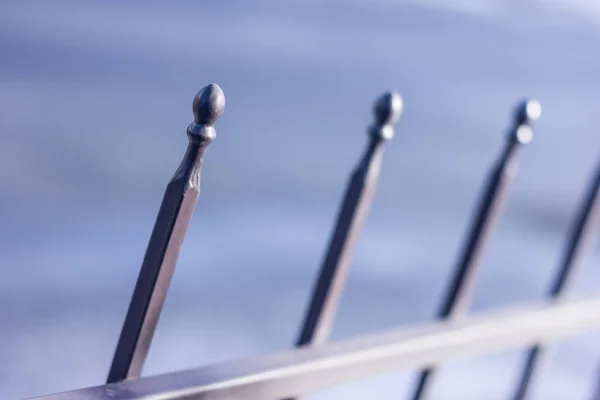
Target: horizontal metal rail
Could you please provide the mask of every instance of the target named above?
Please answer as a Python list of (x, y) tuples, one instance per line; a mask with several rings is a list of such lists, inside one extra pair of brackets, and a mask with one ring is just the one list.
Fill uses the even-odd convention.
[(424, 368), (459, 357), (548, 342), (579, 333), (600, 329), (600, 297), (567, 301), (549, 301), (540, 304), (509, 308), (454, 320), (431, 323), (421, 326), (313, 347), (300, 348), (272, 355), (218, 364), (185, 371), (121, 382), (40, 397), (35, 400), (127, 400), (218, 399), (274, 399), (292, 396), (396, 370)]

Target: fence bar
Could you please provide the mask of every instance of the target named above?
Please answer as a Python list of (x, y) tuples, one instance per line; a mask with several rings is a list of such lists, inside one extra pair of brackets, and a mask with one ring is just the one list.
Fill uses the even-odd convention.
[[(469, 306), (474, 288), (477, 274), (491, 232), (502, 210), (509, 186), (517, 171), (517, 151), (521, 146), (530, 142), (532, 138), (531, 123), (541, 115), (541, 105), (536, 100), (526, 100), (520, 103), (514, 112), (514, 122), (508, 136), (506, 145), (499, 159), (493, 167), (490, 174), (467, 238), (462, 251), (456, 271), (437, 316), (441, 319), (452, 318), (463, 315)], [(433, 379), (434, 367), (421, 371), (416, 389), (411, 399), (418, 400), (427, 398), (429, 388)]]
[(318, 346), (308, 346), (273, 355), (231, 362), (163, 375), (133, 380), (41, 397), (36, 400), (117, 400), (228, 399), (262, 400), (287, 397), (382, 374), (397, 370), (418, 368), (443, 362), (458, 357), (474, 355), (561, 339), (567, 336), (600, 329), (600, 297), (565, 302), (550, 301), (532, 306), (509, 307), (502, 310), (456, 320), (432, 322), (425, 325)]
[[(572, 281), (578, 269), (585, 259), (593, 250), (600, 227), (600, 163), (599, 163), (573, 224), (559, 267), (558, 273), (548, 293), (549, 298), (554, 299), (564, 295)], [(537, 344), (529, 349), (524, 367), (513, 400), (519, 400), (525, 399), (533, 374), (543, 355), (543, 349), (541, 345)]]
[(149, 243), (108, 376), (107, 383), (140, 377), (151, 342), (184, 238), (190, 222), (200, 191), (200, 174), (206, 148), (216, 137), (214, 124), (224, 111), (225, 97), (220, 87), (212, 83), (199, 91), (193, 102), (194, 121), (187, 129), (189, 144), (185, 155), (178, 169), (168, 185), (160, 209)]
[(600, 378), (600, 367), (597, 372), (597, 375), (596, 380), (594, 386), (592, 390), (592, 395), (590, 398), (590, 400), (600, 400), (600, 379), (597, 378)]
[(330, 333), (347, 275), (352, 254), (365, 219), (369, 211), (379, 178), (383, 152), (382, 144), (393, 137), (394, 133), (393, 125), (400, 117), (403, 103), (400, 95), (388, 92), (381, 96), (374, 105), (375, 122), (368, 130), (369, 140), (364, 154), (352, 174), (329, 246), (316, 284), (313, 290), (311, 301), (296, 345), (299, 346), (320, 344), (326, 341)]

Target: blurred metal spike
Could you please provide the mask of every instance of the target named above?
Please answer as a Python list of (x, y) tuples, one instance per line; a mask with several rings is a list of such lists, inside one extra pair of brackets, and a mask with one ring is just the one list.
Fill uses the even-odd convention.
[(394, 125), (400, 118), (403, 106), (402, 97), (397, 93), (388, 92), (379, 97), (373, 108), (374, 122), (368, 130), (369, 138), (366, 150), (352, 174), (348, 185), (329, 246), (318, 277), (296, 346), (317, 345), (325, 343), (329, 337), (347, 277), (353, 251), (364, 222), (369, 212), (379, 179), (383, 152), (382, 144), (394, 137)]
[(166, 190), (150, 240), (111, 366), (107, 381), (111, 383), (127, 379), (138, 378), (141, 374), (178, 257), (185, 236), (200, 192), (200, 176), (205, 150), (216, 136), (214, 125), (223, 112), (225, 105), (224, 93), (218, 85), (212, 84), (200, 89), (193, 102), (194, 121), (187, 129), (189, 144), (185, 155), (177, 171), (167, 186)]
[[(473, 220), (452, 279), (441, 308), (436, 316), (440, 319), (455, 318), (464, 315), (469, 307), (474, 289), (476, 278), (490, 235), (501, 212), (511, 183), (515, 176), (518, 168), (517, 152), (520, 147), (530, 142), (533, 137), (531, 124), (541, 116), (541, 104), (535, 100), (524, 100), (515, 108), (513, 125), (509, 133), (506, 144), (498, 160), (493, 167), (488, 177), (487, 183)], [(426, 399), (435, 371), (434, 367), (421, 371), (416, 389), (412, 397), (413, 400)]]
[(598, 369), (596, 373), (598, 373), (597, 374), (594, 386), (592, 390), (592, 394), (590, 398), (590, 400), (600, 400), (600, 369)]
[[(548, 295), (549, 299), (558, 299), (566, 293), (582, 263), (591, 255), (600, 230), (600, 163), (599, 163), (580, 207), (574, 220), (558, 270), (556, 277), (550, 288)], [(535, 370), (543, 357), (544, 348), (539, 344), (529, 349), (524, 367), (516, 390), (513, 399), (518, 400), (525, 399)]]
[(368, 129), (369, 139), (366, 151), (351, 176), (333, 234), (313, 292), (309, 308), (305, 318), (296, 346), (313, 345), (326, 342), (330, 332), (347, 275), (352, 253), (364, 221), (369, 211), (379, 175), (382, 159), (382, 143), (392, 138), (394, 134), (393, 124), (398, 120), (401, 114), (403, 105), (401, 95), (388, 92), (381, 96), (375, 104), (374, 109), (375, 123)]

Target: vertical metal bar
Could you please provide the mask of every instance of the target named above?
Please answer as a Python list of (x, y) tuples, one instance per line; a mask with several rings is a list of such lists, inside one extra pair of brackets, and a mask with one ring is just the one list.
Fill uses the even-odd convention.
[(592, 395), (590, 398), (590, 400), (600, 400), (600, 379), (597, 378), (600, 377), (600, 369), (598, 369), (597, 374), (598, 374), (596, 379), (595, 386), (592, 390)]
[(325, 259), (321, 267), (319, 278), (314, 288), (309, 308), (304, 320), (303, 326), (296, 345), (299, 346), (320, 344), (326, 342), (330, 332), (344, 286), (354, 248), (360, 231), (371, 206), (372, 200), (379, 177), (382, 159), (383, 143), (393, 137), (394, 133), (393, 124), (399, 119), (402, 109), (402, 99), (399, 94), (391, 93), (386, 93), (379, 98), (374, 107), (375, 122), (368, 131), (369, 139), (365, 153), (352, 174), (329, 246)]
[(187, 129), (189, 144), (185, 155), (176, 173), (168, 184), (150, 240), (110, 369), (107, 382), (111, 383), (127, 379), (139, 378), (147, 355), (183, 241), (191, 219), (200, 191), (200, 176), (205, 150), (217, 135), (213, 125), (224, 111), (225, 97), (220, 87), (212, 83), (199, 91), (193, 102), (194, 121)]
[[(488, 180), (457, 265), (442, 306), (437, 315), (439, 319), (454, 318), (464, 315), (469, 307), (478, 271), (493, 228), (502, 210), (509, 187), (517, 171), (518, 166), (517, 151), (521, 146), (530, 142), (532, 138), (531, 123), (541, 115), (541, 107), (538, 101), (532, 100), (525, 100), (515, 109), (513, 126), (509, 133), (507, 142), (498, 160), (491, 170)], [(418, 400), (427, 398), (436, 369), (432, 367), (421, 371), (416, 389), (411, 399)]]
[[(558, 273), (548, 292), (549, 299), (558, 299), (565, 295), (583, 261), (589, 256), (597, 239), (600, 228), (600, 163), (599, 163), (573, 223), (564, 252), (559, 265)], [(515, 400), (525, 400), (535, 370), (543, 357), (544, 348), (538, 344), (529, 349), (523, 370), (513, 398)]]
[(353, 251), (364, 222), (371, 206), (379, 178), (383, 153), (383, 143), (394, 137), (394, 124), (400, 119), (404, 102), (398, 93), (386, 92), (376, 102), (373, 109), (375, 120), (368, 130), (369, 139), (364, 153), (351, 175), (328, 249), (319, 274), (303, 324), (300, 334), (296, 342), (296, 347), (324, 344), (329, 336), (343, 291)]

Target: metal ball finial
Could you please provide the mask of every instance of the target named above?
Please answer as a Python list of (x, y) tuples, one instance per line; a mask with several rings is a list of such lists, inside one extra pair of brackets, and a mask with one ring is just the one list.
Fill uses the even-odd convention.
[(379, 126), (387, 125), (391, 125), (398, 121), (401, 115), (403, 106), (402, 97), (398, 93), (386, 92), (377, 100), (374, 106), (375, 124)]
[(218, 85), (213, 83), (202, 88), (197, 94), (194, 99), (193, 106), (194, 119), (195, 124), (207, 126), (213, 126), (225, 110), (225, 96), (222, 90)]
[(514, 111), (514, 116), (515, 120), (512, 135), (513, 140), (515, 140), (519, 143), (526, 144), (532, 141), (533, 137), (533, 132), (531, 127), (532, 123), (540, 118), (542, 112), (542, 108), (539, 101), (532, 99), (526, 99), (521, 101)]
[(542, 108), (540, 102), (534, 99), (525, 99), (516, 107), (515, 114), (515, 123), (517, 126), (524, 125), (530, 125), (540, 117), (542, 112)]
[(375, 121), (371, 129), (371, 134), (382, 138), (383, 139), (388, 140), (392, 138), (394, 134), (394, 130), (393, 126), (399, 119), (402, 113), (403, 105), (403, 101), (400, 94), (393, 92), (386, 92), (378, 98), (373, 109)]

